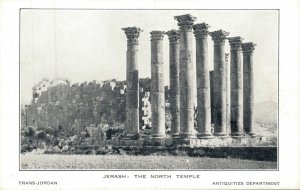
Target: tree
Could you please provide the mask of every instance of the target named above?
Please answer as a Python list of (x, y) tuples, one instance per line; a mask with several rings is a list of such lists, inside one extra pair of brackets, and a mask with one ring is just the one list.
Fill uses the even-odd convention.
[(27, 128), (29, 129), (25, 131), (25, 136), (30, 138), (34, 137), (35, 132), (33, 128), (31, 126)]
[(47, 137), (46, 133), (43, 131), (38, 131), (40, 132), (37, 132), (36, 137), (37, 143), (37, 145), (38, 147), (39, 141), (46, 141)]

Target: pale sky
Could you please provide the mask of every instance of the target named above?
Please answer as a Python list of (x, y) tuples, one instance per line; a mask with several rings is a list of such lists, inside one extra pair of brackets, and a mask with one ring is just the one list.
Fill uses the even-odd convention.
[[(198, 18), (195, 23), (207, 22), (211, 27), (210, 31), (222, 29), (230, 33), (230, 37), (239, 36), (243, 37), (245, 42), (253, 42), (257, 44), (254, 54), (254, 84), (255, 102), (268, 101), (277, 101), (278, 81), (278, 12), (274, 10), (162, 10), (38, 10), (22, 9), (21, 14), (21, 45), (20, 49), (21, 95), (21, 104), (28, 104), (31, 99), (32, 87), (44, 78), (52, 79), (56, 77), (67, 77), (72, 83), (96, 80), (105, 80), (110, 79), (125, 80), (126, 72), (126, 37), (121, 27), (137, 26), (144, 30), (141, 34), (139, 40), (139, 69), (141, 78), (150, 77), (151, 68), (150, 52), (150, 31), (155, 30), (167, 31), (173, 29), (178, 29), (174, 16), (188, 13)], [(165, 85), (169, 85), (169, 44), (167, 36), (164, 36)], [(209, 49), (209, 64), (213, 70), (213, 43), (210, 36), (208, 41)], [(196, 60), (195, 42), (194, 40), (193, 59), (194, 65)], [(230, 52), (228, 41), (226, 41), (226, 52)]]

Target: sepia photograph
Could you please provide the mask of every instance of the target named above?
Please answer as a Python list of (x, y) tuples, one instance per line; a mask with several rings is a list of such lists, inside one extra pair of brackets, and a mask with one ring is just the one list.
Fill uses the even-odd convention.
[(275, 171), (279, 169), (278, 151), (279, 111), (279, 10), (273, 9), (223, 9), (219, 10), (209, 9), (70, 9), (21, 8), (19, 12), (19, 53), (20, 83), (19, 170), (96, 170), (171, 171), (230, 170), (255, 171), (260, 170)]

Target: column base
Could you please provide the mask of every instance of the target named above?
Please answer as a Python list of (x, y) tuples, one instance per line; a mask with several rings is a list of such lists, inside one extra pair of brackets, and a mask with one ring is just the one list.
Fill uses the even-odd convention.
[(236, 132), (237, 133), (232, 133), (230, 134), (232, 138), (244, 138), (245, 136), (245, 134), (244, 133)]
[(199, 133), (198, 135), (197, 133), (197, 138), (200, 139), (209, 139), (214, 138), (213, 134), (211, 133)]
[(176, 139), (179, 138), (180, 138), (180, 134), (178, 133), (174, 133), (173, 135), (172, 133), (172, 138)]
[(216, 132), (215, 131), (214, 136), (224, 137), (228, 135), (227, 133), (223, 132)]
[(179, 136), (179, 138), (184, 140), (185, 139), (189, 140), (190, 139), (196, 139), (196, 137), (197, 139), (196, 134), (192, 133), (180, 133)]
[(163, 139), (167, 136), (164, 134), (151, 134), (150, 137), (150, 139)]
[(180, 133), (178, 140), (177, 138), (176, 141), (177, 143), (181, 145), (183, 144), (190, 145), (193, 140), (197, 139), (197, 138), (196, 134), (190, 133)]
[(189, 139), (185, 139), (179, 138), (177, 139), (173, 139), (173, 144), (176, 146), (192, 146), (190, 145), (195, 144), (195, 141), (199, 140), (195, 138)]
[(151, 135), (148, 145), (151, 146), (165, 146), (165, 136), (156, 137), (152, 137)]
[(256, 137), (258, 135), (256, 133), (250, 132), (245, 133), (249, 135), (252, 137)]

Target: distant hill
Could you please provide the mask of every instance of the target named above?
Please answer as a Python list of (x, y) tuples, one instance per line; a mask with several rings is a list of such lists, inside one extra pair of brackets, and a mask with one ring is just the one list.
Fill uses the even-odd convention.
[(254, 107), (254, 114), (255, 120), (264, 123), (277, 123), (277, 119), (278, 103), (271, 101), (263, 101), (265, 102), (260, 102), (255, 104)]

